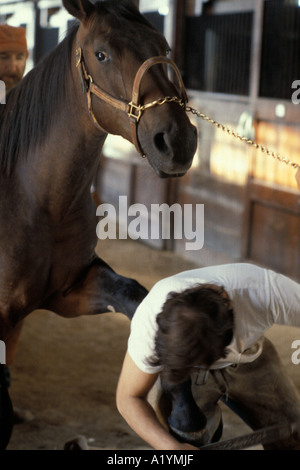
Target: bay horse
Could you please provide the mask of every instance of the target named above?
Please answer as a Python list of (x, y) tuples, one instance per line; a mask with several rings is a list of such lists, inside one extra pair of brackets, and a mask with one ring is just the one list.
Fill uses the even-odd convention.
[[(24, 77), (21, 83), (7, 94), (6, 104), (0, 106), (0, 248), (1, 252), (0, 275), (0, 340), (6, 341), (26, 316), (38, 309), (48, 310), (67, 318), (108, 312), (111, 308), (132, 318), (137, 307), (148, 291), (135, 280), (121, 276), (95, 253), (96, 241), (96, 208), (90, 192), (102, 147), (108, 134), (120, 135), (135, 145), (139, 153), (146, 158), (159, 177), (181, 177), (190, 168), (197, 144), (196, 130), (187, 117), (185, 110), (186, 94), (177, 66), (167, 56), (169, 47), (163, 35), (153, 28), (130, 1), (115, 1), (63, 0), (64, 7), (77, 21), (65, 39), (39, 64)], [(3, 407), (9, 407), (4, 388), (0, 388), (0, 441), (3, 448), (7, 446), (7, 414)], [(167, 70), (169, 64), (173, 70), (175, 78), (171, 80)]]

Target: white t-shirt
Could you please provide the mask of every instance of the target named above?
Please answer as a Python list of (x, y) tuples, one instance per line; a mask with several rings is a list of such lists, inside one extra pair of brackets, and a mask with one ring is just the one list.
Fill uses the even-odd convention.
[(211, 368), (221, 368), (233, 364), (251, 362), (257, 358), (262, 352), (263, 333), (274, 324), (285, 325), (300, 327), (300, 284), (281, 274), (246, 263), (238, 263), (202, 268), (186, 271), (157, 282), (137, 309), (131, 322), (131, 329), (128, 344), (128, 352), (138, 368), (147, 373), (158, 373), (162, 368), (149, 366), (146, 360), (155, 353), (154, 344), (157, 329), (156, 318), (161, 311), (168, 294), (173, 291), (180, 292), (198, 283), (210, 283), (224, 287), (232, 302), (235, 323), (233, 340), (228, 347), (228, 356), (217, 361)]

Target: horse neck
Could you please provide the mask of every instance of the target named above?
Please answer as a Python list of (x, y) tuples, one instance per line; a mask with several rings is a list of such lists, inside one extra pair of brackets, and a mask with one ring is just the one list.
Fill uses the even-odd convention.
[(86, 171), (89, 167), (93, 171), (95, 160), (99, 156), (107, 134), (97, 129), (88, 113), (86, 93), (82, 91), (80, 77), (76, 65), (75, 57), (76, 43), (76, 37), (73, 43), (72, 52), (71, 69), (69, 72), (69, 76), (65, 78), (66, 84), (65, 102), (61, 106), (60, 112), (51, 135), (48, 136), (47, 143), (48, 147), (53, 149), (52, 156), (57, 150), (57, 142), (59, 142), (60, 154), (63, 153), (64, 157), (63, 160), (60, 155), (51, 157), (57, 159), (57, 165), (63, 165), (66, 169), (71, 167), (74, 172), (74, 165), (78, 164), (83, 166)]
[[(52, 207), (46, 209), (51, 212), (55, 211), (58, 219), (75, 201), (79, 201), (83, 196), (90, 193), (90, 187), (95, 174), (103, 145), (107, 134), (96, 129), (89, 116), (86, 101), (86, 95), (82, 93), (80, 79), (75, 63), (75, 50), (76, 44), (73, 44), (73, 55), (72, 66), (68, 77), (64, 77), (66, 81), (64, 100), (59, 109), (55, 120), (42, 144), (34, 149), (30, 156), (30, 161), (26, 169), (28, 176), (27, 180), (31, 186), (35, 186), (41, 200)], [(36, 171), (32, 177), (30, 168), (34, 167)], [(36, 180), (32, 181), (35, 176)]]

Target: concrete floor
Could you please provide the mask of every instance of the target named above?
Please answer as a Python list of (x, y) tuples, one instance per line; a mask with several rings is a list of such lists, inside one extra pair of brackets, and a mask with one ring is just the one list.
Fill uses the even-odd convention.
[[(64, 443), (78, 434), (84, 435), (90, 444), (104, 449), (127, 450), (148, 448), (125, 423), (117, 411), (115, 405), (115, 390), (126, 347), (129, 330), (129, 321), (122, 314), (105, 314), (95, 317), (84, 317), (68, 320), (45, 311), (36, 311), (26, 319), (15, 363), (11, 368), (12, 382), (10, 392), (14, 405), (20, 408), (29, 409), (33, 414), (33, 420), (15, 426), (8, 449), (13, 450), (40, 450), (63, 449)], [(106, 240), (99, 243), (98, 254), (117, 271), (126, 276), (135, 278), (149, 289), (160, 279), (178, 272), (196, 267), (196, 265), (169, 252), (157, 251), (139, 242), (135, 242), (130, 240)], [(294, 380), (300, 392), (300, 382), (299, 365), (293, 364), (291, 358), (293, 350), (291, 346), (294, 340), (300, 340), (300, 329), (273, 326), (267, 334), (277, 347), (286, 368)], [(249, 428), (227, 408), (222, 406), (224, 422), (223, 439), (250, 432)]]

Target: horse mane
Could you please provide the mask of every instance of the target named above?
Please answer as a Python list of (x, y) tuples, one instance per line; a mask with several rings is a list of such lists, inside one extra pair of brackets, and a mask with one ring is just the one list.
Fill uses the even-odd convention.
[(70, 31), (64, 40), (41, 62), (28, 73), (19, 84), (8, 93), (6, 99), (6, 104), (0, 106), (0, 174), (11, 174), (19, 158), (24, 157), (28, 154), (30, 147), (41, 144), (65, 100), (68, 87), (66, 77), (71, 67), (71, 53), (73, 41), (78, 28), (78, 23), (70, 29)]

